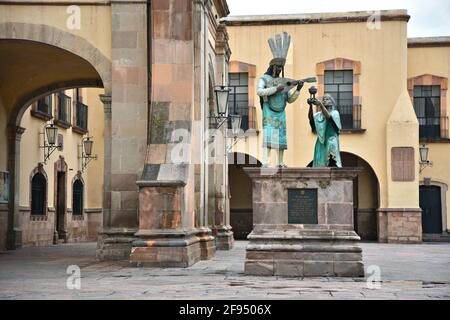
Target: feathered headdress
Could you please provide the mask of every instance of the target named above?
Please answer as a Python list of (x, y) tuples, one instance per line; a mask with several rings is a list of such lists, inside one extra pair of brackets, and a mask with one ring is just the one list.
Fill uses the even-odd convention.
[(283, 34), (276, 34), (274, 38), (269, 38), (268, 42), (274, 58), (270, 61), (270, 65), (284, 66), (286, 62), (286, 59), (288, 52), (291, 40), (290, 36), (287, 32), (283, 32)]

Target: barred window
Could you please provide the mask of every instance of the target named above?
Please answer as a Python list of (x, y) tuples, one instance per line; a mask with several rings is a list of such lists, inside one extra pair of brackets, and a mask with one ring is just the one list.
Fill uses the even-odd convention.
[(441, 91), (441, 87), (438, 85), (429, 85), (427, 86), (419, 85), (414, 87), (414, 107), (419, 123), (419, 138), (439, 138), (441, 134), (441, 113), (440, 109)]
[(360, 124), (360, 115), (353, 115), (357, 111), (353, 104), (353, 70), (326, 70), (324, 74), (324, 93), (329, 94), (335, 99), (336, 107), (339, 112), (343, 129), (356, 129), (358, 125), (354, 122), (359, 119)]

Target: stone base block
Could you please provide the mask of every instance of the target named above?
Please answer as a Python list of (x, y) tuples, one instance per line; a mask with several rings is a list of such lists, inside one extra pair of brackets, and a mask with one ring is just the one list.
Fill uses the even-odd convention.
[(246, 253), (245, 273), (249, 275), (268, 276), (303, 277), (364, 277), (364, 268), (362, 258), (362, 250), (357, 242), (361, 239), (355, 232), (344, 227), (328, 225), (257, 225), (250, 235)]
[(201, 228), (197, 236), (199, 238), (200, 252), (200, 259), (203, 260), (207, 260), (211, 259), (214, 255), (216, 251), (216, 246), (215, 239), (211, 234), (211, 229), (207, 228)]
[(136, 231), (134, 230), (128, 230), (124, 231), (105, 231), (101, 232), (98, 238), (97, 248), (96, 253), (96, 258), (101, 261), (107, 261), (128, 260), (131, 252), (132, 242), (137, 239), (134, 235)]
[(20, 249), (22, 246), (22, 230), (17, 228), (12, 229), (14, 230), (9, 230), (7, 231), (7, 235), (6, 246), (8, 250), (13, 250)]
[(213, 233), (215, 237), (216, 241), (216, 249), (219, 250), (230, 250), (233, 248), (234, 242), (234, 238), (231, 226), (230, 227), (220, 226), (222, 227), (217, 227), (213, 228)]
[(189, 267), (202, 259), (202, 257), (206, 259), (210, 257), (214, 252), (213, 237), (198, 237), (198, 230), (194, 230), (190, 232), (171, 230), (140, 230), (136, 234), (140, 239), (134, 241), (130, 256), (130, 262), (135, 266), (162, 267)]
[(378, 218), (377, 222), (378, 226), (378, 242), (397, 243), (422, 243), (422, 222), (421, 209), (407, 208), (386, 208), (382, 209), (378, 209)]

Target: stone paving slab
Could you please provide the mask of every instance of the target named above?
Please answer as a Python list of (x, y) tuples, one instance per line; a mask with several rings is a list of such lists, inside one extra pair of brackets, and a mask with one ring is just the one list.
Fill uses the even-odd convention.
[[(96, 243), (66, 244), (46, 247), (28, 248), (0, 253), (0, 299), (194, 299), (248, 299), (253, 300), (276, 299), (444, 299), (450, 299), (450, 243), (410, 245), (395, 244), (361, 243), (366, 271), (366, 278), (292, 278), (248, 276), (244, 275), (245, 246), (247, 242), (237, 241), (232, 251), (218, 251), (211, 260), (200, 262), (189, 268), (133, 268), (126, 262), (119, 263), (101, 262), (95, 260)], [(65, 284), (69, 275), (65, 272), (70, 265), (79, 265), (81, 272), (81, 290), (69, 290)], [(380, 289), (368, 288), (366, 280), (372, 275), (367, 273), (367, 266), (377, 265), (381, 270)]]

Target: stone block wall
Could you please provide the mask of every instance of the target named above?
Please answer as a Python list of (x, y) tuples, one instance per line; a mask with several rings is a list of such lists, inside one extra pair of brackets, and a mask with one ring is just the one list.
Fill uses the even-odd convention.
[(287, 189), (294, 188), (301, 188), (316, 189), (318, 198), (318, 224), (344, 225), (353, 227), (353, 185), (351, 180), (330, 179), (330, 172), (325, 170), (320, 171), (312, 169), (296, 169), (303, 172), (305, 176), (300, 179), (296, 176), (288, 177), (295, 169), (285, 169), (280, 173), (264, 177), (264, 174), (253, 181), (253, 224), (288, 224), (288, 200)]
[(422, 243), (422, 232), (421, 209), (389, 208), (391, 209), (378, 209), (378, 238), (379, 242), (398, 243)]
[(5, 251), (6, 249), (7, 233), (7, 229), (8, 223), (7, 225), (8, 219), (8, 204), (2, 204), (4, 203), (0, 204), (0, 251)]

